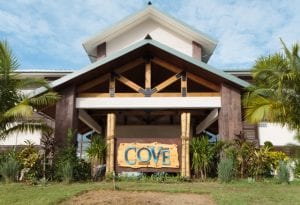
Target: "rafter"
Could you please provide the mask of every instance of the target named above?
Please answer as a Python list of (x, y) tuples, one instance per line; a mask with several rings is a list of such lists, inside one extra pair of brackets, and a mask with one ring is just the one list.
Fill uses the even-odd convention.
[(196, 134), (198, 134), (205, 130), (206, 129), (215, 122), (218, 118), (218, 109), (213, 109), (207, 116), (196, 128)]
[[(211, 89), (215, 91), (219, 91), (220, 89), (218, 85), (207, 80), (201, 77), (196, 75), (189, 72), (187, 72), (187, 78), (188, 78), (193, 81), (206, 87)], [(158, 58), (154, 58), (152, 62), (166, 69), (171, 71), (172, 72), (176, 73), (183, 72), (183, 69), (180, 68), (176, 66)]]
[(159, 92), (160, 91), (170, 85), (177, 81), (179, 78), (180, 80), (181, 74), (182, 73), (176, 73), (178, 74), (174, 75), (158, 85), (152, 89), (152, 94), (155, 93)]
[(203, 78), (191, 73), (187, 72), (187, 78), (188, 78), (193, 81), (204, 86), (213, 90), (214, 91), (220, 91), (220, 89), (219, 85), (217, 85)]
[(83, 122), (89, 127), (98, 133), (101, 133), (102, 129), (101, 131), (101, 127), (88, 113), (84, 110), (80, 109), (79, 112), (79, 116), (78, 114), (79, 119)]
[[(87, 90), (91, 88), (104, 82), (110, 78), (110, 73), (106, 74), (105, 74), (86, 83), (80, 86), (79, 85), (78, 92), (82, 92)], [(118, 74), (120, 74), (126, 71), (144, 63), (144, 60), (141, 58), (139, 58), (126, 64), (118, 68), (114, 69), (114, 72)]]
[(137, 92), (142, 93), (144, 93), (144, 89), (140, 86), (134, 82), (123, 76), (119, 74), (117, 74), (117, 80), (121, 82), (127, 86), (131, 88)]

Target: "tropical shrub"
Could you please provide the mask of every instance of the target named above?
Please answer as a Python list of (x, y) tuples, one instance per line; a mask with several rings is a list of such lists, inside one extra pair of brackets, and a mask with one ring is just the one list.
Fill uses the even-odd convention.
[(70, 129), (68, 131), (67, 138), (67, 142), (65, 146), (57, 150), (54, 157), (54, 174), (53, 178), (57, 180), (62, 180), (68, 183), (72, 181), (77, 181), (86, 180), (90, 179), (91, 173), (91, 171), (90, 164), (86, 162), (83, 160), (79, 160), (76, 155), (76, 147), (75, 147), (73, 139), (74, 139), (76, 133)]
[(76, 148), (74, 144), (73, 140), (75, 136), (75, 132), (70, 129), (68, 129), (67, 137), (67, 141), (65, 146), (63, 147), (58, 148), (58, 149), (55, 154), (54, 159), (54, 179), (61, 180), (63, 180), (65, 173), (70, 167), (74, 168), (76, 163), (77, 163)]
[(91, 179), (91, 164), (87, 162), (82, 159), (80, 160), (78, 159), (75, 164), (73, 168), (73, 175), (74, 181), (85, 181)]
[(289, 169), (287, 163), (288, 162), (282, 161), (280, 161), (279, 164), (278, 172), (277, 176), (279, 181), (279, 183), (289, 183), (289, 180), (290, 176)]
[(221, 159), (220, 163), (218, 165), (218, 179), (222, 182), (228, 183), (229, 182), (234, 178), (234, 164), (233, 160), (229, 158), (224, 158), (226, 159)]
[(236, 135), (236, 137), (224, 150), (224, 151), (226, 158), (229, 158), (233, 160), (235, 171), (238, 177), (243, 178), (247, 177), (252, 174), (250, 174), (250, 173), (252, 166), (253, 166), (252, 161), (256, 147), (257, 146), (253, 143), (247, 141), (243, 133), (238, 134), (240, 135)]
[(24, 168), (29, 168), (29, 169), (33, 168), (36, 164), (39, 158), (39, 156), (38, 149), (34, 147), (34, 145), (33, 143), (29, 141), (25, 141), (26, 147), (23, 148), (18, 154), (18, 159), (20, 163), (23, 167)]
[(208, 172), (211, 168), (214, 162), (218, 162), (219, 159), (217, 159), (223, 146), (223, 143), (221, 142), (214, 143), (210, 143), (208, 138), (205, 134), (201, 136), (192, 138), (190, 145), (191, 152), (192, 158), (192, 168), (194, 171), (194, 173), (197, 178), (200, 176), (203, 181), (207, 178), (207, 174)]
[(96, 134), (92, 136), (91, 141), (90, 147), (86, 150), (88, 156), (90, 159), (94, 159), (98, 160), (99, 164), (104, 164), (104, 162), (106, 155), (106, 141), (104, 137), (100, 135)]
[(62, 180), (67, 183), (70, 183), (73, 179), (73, 168), (74, 168), (72, 163), (69, 161), (68, 160), (65, 164), (61, 165), (61, 172)]
[(10, 155), (9, 155), (3, 160), (2, 161), (0, 165), (0, 174), (4, 179), (6, 183), (16, 181), (18, 180), (18, 173), (19, 175), (20, 166), (16, 158)]
[(106, 155), (106, 141), (104, 137), (100, 135), (96, 134), (92, 136), (91, 141), (90, 147), (87, 150), (87, 154), (91, 162), (92, 170), (92, 175), (95, 179), (97, 173), (97, 169), (98, 165), (100, 165), (104, 164), (104, 162)]

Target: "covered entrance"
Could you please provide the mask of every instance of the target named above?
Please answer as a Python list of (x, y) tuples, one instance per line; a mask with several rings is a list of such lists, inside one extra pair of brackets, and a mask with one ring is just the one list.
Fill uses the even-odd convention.
[(208, 66), (207, 64), (178, 52), (150, 39), (145, 39), (115, 54), (98, 61), (83, 69), (60, 79), (53, 84), (53, 88), (59, 92), (63, 98), (54, 107), (43, 110), (55, 119), (55, 138), (58, 145), (63, 145), (66, 140), (67, 129), (70, 128), (82, 133), (93, 130), (106, 136), (107, 144), (107, 173), (129, 171), (154, 172), (180, 172), (183, 177), (190, 177), (189, 144), (191, 137), (206, 131), (216, 135), (220, 139), (229, 139), (242, 132), (241, 105), (240, 94), (244, 86), (243, 81)]

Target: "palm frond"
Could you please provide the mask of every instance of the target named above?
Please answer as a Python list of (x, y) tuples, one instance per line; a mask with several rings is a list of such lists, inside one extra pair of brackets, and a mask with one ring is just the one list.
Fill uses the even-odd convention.
[(19, 66), (19, 64), (16, 57), (13, 55), (12, 51), (9, 47), (7, 42), (5, 41), (0, 41), (0, 70), (1, 74), (8, 74), (13, 72), (11, 71), (15, 71)]
[(40, 120), (30, 120), (32, 121), (27, 121), (18, 123), (14, 123), (10, 124), (3, 130), (1, 128), (0, 133), (0, 139), (3, 139), (10, 134), (14, 133), (18, 133), (27, 132), (32, 133), (36, 131), (42, 131), (42, 132), (51, 130), (52, 128), (42, 121)]
[(52, 92), (50, 91), (46, 93), (36, 97), (30, 98), (28, 100), (30, 105), (36, 109), (39, 109), (47, 107), (55, 104), (60, 98), (60, 97), (56, 92)]
[(19, 80), (17, 85), (19, 89), (23, 89), (29, 87), (44, 87), (48, 89), (50, 89), (49, 82), (46, 80), (42, 78), (31, 78), (27, 77), (23, 79), (21, 79)]
[(34, 110), (33, 112), (33, 107), (29, 105), (29, 101), (26, 99), (24, 100), (15, 106), (5, 112), (3, 115), (6, 118), (13, 119), (17, 121), (31, 118), (33, 116)]

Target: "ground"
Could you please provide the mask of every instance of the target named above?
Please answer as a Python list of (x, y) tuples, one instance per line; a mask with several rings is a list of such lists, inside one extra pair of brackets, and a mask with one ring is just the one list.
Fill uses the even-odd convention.
[(80, 202), (94, 204), (100, 203), (114, 205), (113, 200), (118, 200), (118, 205), (122, 203), (131, 205), (138, 204), (168, 204), (173, 205), (180, 204), (181, 200), (187, 200), (185, 204), (191, 204), (189, 200), (193, 200), (193, 204), (197, 204), (196, 202), (207, 204), (236, 205), (260, 205), (274, 205), (272, 204), (281, 205), (300, 204), (300, 181), (293, 182), (290, 184), (277, 184), (276, 181), (270, 181), (250, 183), (245, 180), (232, 182), (228, 184), (222, 184), (218, 182), (174, 182), (166, 183), (139, 181), (124, 181), (115, 183), (118, 191), (113, 190), (114, 186), (111, 182), (77, 183), (68, 184), (58, 183), (49, 183), (45, 185), (29, 185), (22, 183), (5, 184), (0, 182), (0, 205), (14, 204), (19, 205), (28, 204), (32, 205), (59, 204), (80, 204)]
[(82, 195), (73, 198), (62, 203), (64, 205), (72, 205), (74, 204), (79, 205), (90, 204), (97, 205), (95, 204), (102, 205), (163, 205), (167, 204), (174, 205), (214, 205), (215, 203), (209, 195), (205, 194), (199, 195), (200, 194), (184, 193), (170, 193), (162, 192), (164, 193), (152, 192), (140, 192), (132, 191), (134, 192), (116, 191), (110, 191), (101, 190), (97, 191), (91, 191)]

